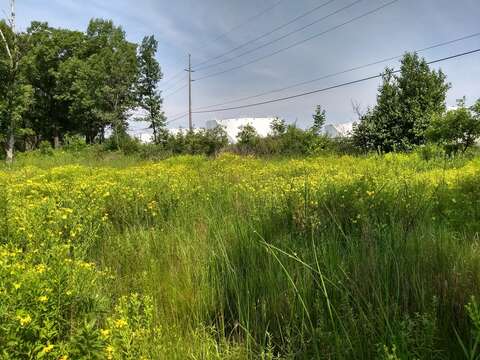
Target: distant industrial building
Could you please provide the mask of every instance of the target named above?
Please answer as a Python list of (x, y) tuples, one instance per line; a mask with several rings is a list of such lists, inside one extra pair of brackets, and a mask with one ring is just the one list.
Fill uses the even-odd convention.
[(328, 136), (332, 138), (350, 137), (352, 135), (354, 122), (348, 122), (350, 123), (334, 124), (330, 124), (325, 126), (324, 129), (324, 133)]
[[(219, 119), (207, 121), (205, 125), (205, 129), (213, 129), (217, 127), (222, 127), (225, 131), (227, 135), (229, 143), (234, 144), (237, 142), (237, 137), (244, 126), (248, 125), (252, 126), (260, 137), (267, 137), (271, 132), (271, 124), (275, 117), (264, 117), (262, 118), (245, 118)], [(329, 124), (324, 127), (323, 133), (332, 138), (350, 137), (353, 130), (353, 122), (337, 124)], [(143, 143), (149, 143), (153, 142), (153, 134), (147, 123), (140, 124), (142, 125), (137, 124), (134, 128), (129, 129), (129, 134)], [(171, 135), (186, 134), (189, 130), (185, 128), (169, 128), (168, 130)], [(203, 128), (197, 128), (192, 131), (198, 132), (203, 130)]]

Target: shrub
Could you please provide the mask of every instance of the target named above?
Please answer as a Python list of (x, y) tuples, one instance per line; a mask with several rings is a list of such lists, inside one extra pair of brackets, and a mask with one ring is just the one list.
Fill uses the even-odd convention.
[(63, 146), (65, 150), (74, 152), (78, 152), (85, 149), (87, 146), (85, 138), (79, 135), (75, 134), (71, 135), (72, 134), (66, 134), (64, 137), (64, 144)]
[(41, 141), (39, 145), (39, 150), (42, 155), (46, 155), (48, 156), (53, 155), (54, 152), (51, 144), (49, 141), (43, 140), (45, 141)]
[(444, 114), (433, 116), (431, 123), (427, 131), (427, 136), (429, 140), (443, 146), (447, 155), (455, 155), (458, 151), (464, 153), (468, 148), (472, 147), (480, 136), (480, 114), (474, 114), (475, 107), (468, 109), (465, 105), (465, 98), (458, 101), (458, 109), (448, 111)]

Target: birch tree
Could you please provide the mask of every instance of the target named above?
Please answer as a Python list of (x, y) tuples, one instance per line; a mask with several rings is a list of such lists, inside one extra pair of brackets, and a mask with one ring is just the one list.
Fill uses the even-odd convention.
[(16, 29), (15, 6), (15, 0), (11, 0), (10, 5), (10, 13), (9, 18), (5, 21), (0, 22), (0, 123), (0, 127), (1, 141), (4, 145), (6, 158), (7, 163), (13, 161), (15, 145), (15, 136), (22, 124), (22, 117), (29, 105), (31, 97), (31, 87), (23, 82), (20, 69), (21, 51), (21, 45), (26, 45), (20, 43), (20, 37)]

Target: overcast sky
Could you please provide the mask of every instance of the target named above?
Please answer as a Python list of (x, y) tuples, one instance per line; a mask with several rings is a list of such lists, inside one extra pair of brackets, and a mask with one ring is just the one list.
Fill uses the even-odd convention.
[[(165, 96), (187, 83), (183, 78), (177, 78), (180, 82), (168, 81), (186, 66), (187, 53), (191, 52), (193, 65), (215, 57), (271, 30), (324, 3), (328, 5), (250, 45), (217, 60), (233, 59), (221, 65), (194, 73), (195, 79), (245, 63), (332, 28), (389, 2), (389, 0), (234, 0), (116, 0), (17, 0), (17, 16), (20, 27), (25, 29), (31, 20), (49, 21), (51, 26), (85, 30), (89, 19), (95, 17), (109, 18), (123, 27), (129, 40), (139, 42), (144, 35), (154, 34), (160, 43), (158, 57), (165, 76)], [(399, 0), (385, 8), (276, 55), (227, 73), (194, 82), (193, 88), (193, 107), (198, 108), (285, 87), (293, 84), (398, 55), (408, 50), (419, 49), (479, 32), (480, 0)], [(194, 124), (201, 127), (206, 119), (219, 118), (263, 116), (279, 116), (303, 126), (308, 126), (315, 105), (320, 104), (326, 109), (329, 123), (340, 123), (355, 120), (351, 102), (355, 102), (365, 108), (374, 104), (379, 79), (287, 101), (253, 108), (195, 115)], [(439, 64), (452, 84), (447, 103), (452, 106), (456, 99), (465, 95), (470, 103), (480, 96), (480, 53)], [(391, 61), (281, 92), (228, 105), (233, 106), (280, 97), (325, 87), (377, 74), (387, 65), (396, 66), (397, 61)], [(480, 47), (480, 36), (422, 53), (428, 61)], [(169, 117), (186, 111), (188, 100), (186, 88), (165, 99), (165, 111)], [(235, 56), (335, 12), (337, 13), (314, 25), (263, 48), (237, 58)], [(187, 126), (187, 119), (183, 118), (169, 126)], [(0, 0), (1, 9), (7, 9), (8, 0)], [(253, 21), (246, 21), (263, 12)], [(337, 11), (350, 5), (346, 10)]]

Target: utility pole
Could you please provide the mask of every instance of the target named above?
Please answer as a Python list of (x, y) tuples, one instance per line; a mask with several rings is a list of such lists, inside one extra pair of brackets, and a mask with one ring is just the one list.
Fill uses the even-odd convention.
[(193, 131), (192, 112), (192, 82), (195, 80), (192, 80), (192, 72), (194, 72), (191, 67), (191, 54), (188, 54), (189, 61), (188, 62), (188, 69), (184, 70), (188, 72), (189, 76), (188, 80), (189, 84), (188, 83), (189, 91), (189, 131)]

